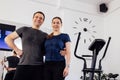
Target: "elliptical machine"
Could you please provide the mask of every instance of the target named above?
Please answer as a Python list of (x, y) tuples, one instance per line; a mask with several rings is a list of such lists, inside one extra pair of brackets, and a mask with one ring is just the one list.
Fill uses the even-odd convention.
[[(101, 76), (102, 72), (103, 72), (101, 63), (105, 56), (110, 42), (111, 38), (110, 36), (107, 43), (107, 45), (106, 42), (102, 39), (95, 39), (91, 44), (89, 47), (89, 50), (93, 52), (93, 55), (83, 55), (85, 56), (83, 57), (84, 56), (78, 56), (76, 53), (80, 38), (81, 33), (79, 32), (76, 44), (74, 52), (75, 58), (76, 56), (79, 60), (80, 59), (84, 61), (83, 70), (82, 68), (83, 74), (83, 78), (81, 79), (86, 80), (94, 80), (94, 73), (97, 73), (98, 75), (98, 80), (101, 80)], [(105, 44), (106, 44), (106, 47), (104, 53), (102, 57), (99, 61), (99, 64), (98, 69), (95, 68), (96, 66), (97, 57), (99, 53), (99, 51), (103, 48)], [(90, 57), (92, 57), (91, 67), (89, 68), (88, 69), (86, 60), (84, 57)], [(87, 79), (86, 75), (87, 73), (91, 73), (89, 75), (89, 79)]]

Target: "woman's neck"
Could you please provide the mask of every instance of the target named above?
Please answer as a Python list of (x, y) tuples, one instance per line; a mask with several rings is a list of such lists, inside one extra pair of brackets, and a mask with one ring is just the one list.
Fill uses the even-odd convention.
[(58, 31), (55, 31), (54, 30), (53, 35), (58, 35), (62, 32)]

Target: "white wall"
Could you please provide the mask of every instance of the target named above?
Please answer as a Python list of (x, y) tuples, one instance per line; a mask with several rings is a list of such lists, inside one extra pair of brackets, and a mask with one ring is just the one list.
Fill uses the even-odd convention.
[(34, 0), (33, 1), (31, 0), (23, 0), (19, 1), (13, 0), (9, 1), (5, 0), (2, 0), (0, 3), (1, 7), (0, 8), (1, 12), (0, 13), (1, 17), (0, 17), (3, 21), (4, 20), (10, 21), (23, 24), (32, 25), (32, 17), (34, 12), (39, 11), (39, 10), (45, 12), (43, 13), (48, 14), (47, 16), (46, 14), (46, 19), (44, 24), (43, 26), (47, 27), (51, 27), (45, 24), (49, 24), (50, 25), (52, 17), (57, 15), (60, 16), (61, 16), (60, 10), (59, 12), (56, 7), (58, 7), (54, 5), (52, 6), (43, 4), (42, 2), (38, 2)]
[[(91, 37), (91, 35), (95, 35), (97, 39), (98, 38), (102, 38), (103, 36), (103, 18), (98, 16), (95, 16), (90, 14), (86, 14), (79, 12), (77, 12), (69, 10), (65, 10), (64, 24), (65, 28), (64, 26), (64, 31), (70, 35), (72, 43), (72, 47), (71, 50), (72, 48), (71, 59), (71, 65), (69, 79), (67, 80), (79, 80), (81, 75), (82, 75), (82, 72), (81, 71), (83, 67), (83, 64), (82, 60), (77, 59), (74, 55), (74, 50), (77, 38), (77, 37), (78, 36), (73, 34), (76, 33), (78, 31), (82, 33), (81, 36), (80, 42), (78, 48), (77, 54), (79, 55), (86, 54), (91, 54), (93, 53), (89, 51), (88, 48), (91, 42), (89, 40), (90, 37), (93, 41), (95, 39)], [(84, 18), (88, 18), (88, 19), (93, 21), (91, 22), (93, 23), (89, 24), (86, 22), (81, 22), (79, 21), (79, 17)], [(75, 30), (71, 27), (85, 27), (89, 29), (90, 30), (91, 30), (90, 34), (89, 32), (84, 32), (82, 29), (84, 28), (81, 28), (78, 30), (79, 29)], [(84, 44), (84, 39), (88, 40), (87, 41), (86, 44)], [(97, 31), (97, 34), (92, 33), (92, 31)], [(76, 26), (75, 21), (79, 22), (78, 26), (77, 24)], [(97, 27), (94, 28), (90, 28), (94, 25)], [(90, 67), (89, 65), (88, 67)], [(89, 64), (90, 66), (90, 63)]]
[[(105, 72), (119, 73), (120, 75), (120, 62), (119, 64), (120, 56), (120, 44), (119, 46), (120, 42), (120, 36), (119, 38), (120, 30), (119, 32), (120, 28), (120, 7), (119, 3), (120, 5), (120, 0), (115, 0), (109, 4), (109, 8), (110, 8), (108, 13), (107, 14), (107, 15), (104, 19), (104, 33), (106, 38), (106, 36), (110, 36), (112, 37), (111, 41), (107, 54), (104, 64), (104, 66)], [(119, 78), (120, 80), (120, 77)]]
[[(41, 28), (45, 31), (49, 33), (51, 32), (51, 21), (52, 17), (57, 16), (58, 16), (62, 17), (63, 21), (63, 31), (69, 34), (71, 38), (72, 44), (72, 48), (71, 46), (72, 51), (71, 56), (72, 59), (71, 60), (70, 73), (66, 80), (81, 80), (79, 79), (82, 74), (81, 70), (83, 66), (83, 62), (80, 60), (74, 57), (73, 53), (77, 36), (78, 35), (74, 35), (75, 31), (72, 27), (79, 26), (79, 27), (83, 26), (88, 28), (94, 25), (96, 26), (95, 28), (91, 29), (97, 31), (97, 34), (95, 34), (96, 38), (103, 38), (104, 36), (104, 34), (106, 34), (105, 37), (112, 36), (112, 38), (117, 34), (111, 33), (111, 31), (113, 32), (113, 27), (111, 21), (112, 22), (116, 23), (115, 20), (116, 20), (117, 22), (116, 17), (119, 21), (119, 17), (117, 17), (117, 12), (113, 14), (108, 15), (105, 19), (103, 18), (102, 14), (99, 14), (97, 9), (96, 6), (97, 5), (91, 5), (79, 2), (76, 0), (77, 1), (69, 0), (55, 0), (51, 1), (47, 0), (48, 1), (40, 0), (18, 0), (20, 1), (13, 0), (7, 1), (9, 0), (2, 0), (0, 3), (1, 7), (0, 8), (0, 22), (14, 24), (18, 27), (16, 28), (18, 28), (24, 25), (32, 25), (32, 16), (34, 12), (39, 11), (39, 10), (44, 12), (46, 16), (45, 22), (44, 23)], [(108, 68), (108, 64), (110, 65), (108, 61), (108, 60), (113, 61), (115, 65), (116, 64), (115, 62), (117, 56), (113, 55), (112, 56), (114, 50), (115, 51), (114, 53), (118, 54), (117, 50), (115, 48), (116, 45), (114, 44), (115, 40), (118, 40), (116, 36), (113, 43), (112, 41), (112, 43), (109, 50), (107, 54), (107, 56), (103, 65), (106, 72), (110, 72), (112, 71), (117, 72), (118, 70), (119, 69), (114, 70), (114, 65)], [(91, 38), (91, 34), (87, 33), (87, 34), (82, 32), (82, 30), (80, 30), (82, 33), (80, 42), (79, 47), (78, 54), (91, 54), (91, 53), (88, 49), (89, 44), (90, 46), (89, 38)], [(79, 25), (76, 25), (74, 21), (78, 21), (80, 16), (82, 18), (87, 18), (90, 20), (92, 20), (92, 22), (90, 25), (87, 23), (83, 23)], [(18, 41), (17, 39), (16, 43), (21, 49), (21, 43), (19, 39)], [(84, 37), (85, 38), (87, 39), (87, 43), (85, 45), (83, 41)], [(111, 18), (112, 16), (116, 16), (113, 21), (110, 20), (112, 20)], [(110, 25), (111, 27), (109, 31), (107, 30)], [(110, 60), (110, 59), (114, 57), (115, 60)], [(117, 46), (117, 49), (119, 49), (119, 46)], [(104, 26), (104, 24), (105, 25), (105, 29)], [(92, 40), (94, 40), (93, 37)], [(116, 30), (118, 31), (117, 28)], [(104, 23), (105, 20), (105, 24)], [(109, 24), (110, 22), (111, 24)], [(79, 31), (78, 29), (77, 31)], [(111, 58), (109, 58), (110, 56)]]

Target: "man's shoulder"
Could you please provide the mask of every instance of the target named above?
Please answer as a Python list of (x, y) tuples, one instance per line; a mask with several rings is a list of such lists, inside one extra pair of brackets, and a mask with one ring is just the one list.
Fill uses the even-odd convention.
[(39, 31), (46, 36), (49, 34), (41, 30)]
[(31, 29), (31, 27), (23, 26), (22, 28), (25, 30), (30, 29)]
[(24, 26), (20, 27), (16, 30), (25, 30), (30, 29), (30, 27)]

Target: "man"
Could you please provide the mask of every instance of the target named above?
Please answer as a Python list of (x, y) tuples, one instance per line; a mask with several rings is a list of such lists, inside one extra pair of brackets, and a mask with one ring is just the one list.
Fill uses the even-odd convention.
[[(5, 38), (5, 41), (8, 45), (10, 47), (20, 56), (21, 56), (19, 64), (16, 70), (16, 73), (14, 77), (14, 80), (43, 80), (43, 58), (44, 50), (43, 48), (45, 39), (47, 35), (47, 34), (43, 32), (40, 30), (39, 29), (40, 27), (43, 23), (45, 19), (45, 16), (43, 12), (39, 11), (37, 12), (35, 12), (33, 16), (33, 23), (32, 27), (22, 27), (18, 29), (9, 35)], [(14, 40), (18, 38), (19, 36), (22, 40), (22, 47), (23, 49), (21, 50), (15, 45)]]
[[(15, 51), (13, 51), (13, 55), (11, 56), (9, 56), (6, 58), (1, 62), (4, 66), (4, 67), (7, 71), (6, 76), (5, 74), (5, 79), (3, 80), (13, 80), (16, 69), (17, 66), (19, 62), (19, 57), (18, 59), (17, 55)], [(4, 62), (8, 62), (8, 68), (4, 63)]]

